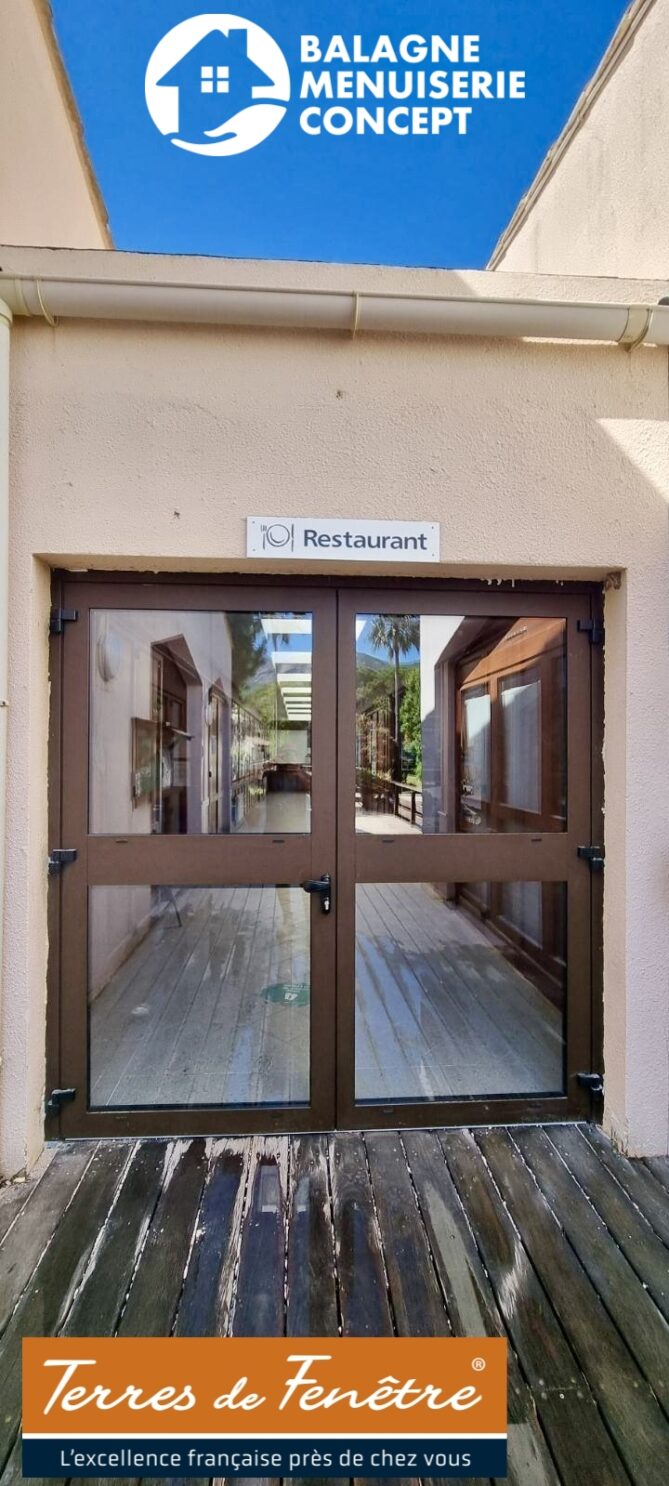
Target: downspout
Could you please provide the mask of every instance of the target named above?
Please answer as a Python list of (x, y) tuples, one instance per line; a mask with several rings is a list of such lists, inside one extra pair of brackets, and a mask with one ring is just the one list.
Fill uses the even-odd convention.
[(0, 298), (0, 994), (4, 987), (2, 975), (4, 910), (7, 744), (8, 718), (8, 635), (9, 613), (8, 593), (9, 571), (9, 386), (10, 340), (12, 312)]

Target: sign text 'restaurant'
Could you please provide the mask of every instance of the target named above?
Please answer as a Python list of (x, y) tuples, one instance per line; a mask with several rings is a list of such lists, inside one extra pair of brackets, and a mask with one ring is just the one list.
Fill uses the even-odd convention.
[(314, 557), (327, 560), (403, 562), (438, 562), (440, 558), (440, 536), (438, 523), (392, 522), (321, 518), (306, 518), (259, 516), (247, 518), (247, 556), (287, 560)]

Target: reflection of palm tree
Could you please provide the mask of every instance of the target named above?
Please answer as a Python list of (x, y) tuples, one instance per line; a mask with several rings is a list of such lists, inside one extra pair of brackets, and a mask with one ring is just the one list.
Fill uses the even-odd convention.
[(399, 783), (401, 757), (400, 716), (400, 657), (405, 656), (411, 651), (420, 649), (420, 622), (418, 616), (404, 615), (391, 616), (385, 615), (376, 615), (370, 627), (370, 640), (375, 650), (386, 649), (393, 663), (394, 671), (394, 772)]

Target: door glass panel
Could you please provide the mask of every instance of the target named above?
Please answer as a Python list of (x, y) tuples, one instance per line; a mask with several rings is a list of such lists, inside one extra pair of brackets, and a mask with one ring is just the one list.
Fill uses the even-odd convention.
[(312, 615), (162, 610), (98, 610), (91, 614), (90, 830), (94, 833), (308, 833), (311, 826), (311, 707), (313, 623)]
[(89, 1054), (91, 1107), (306, 1104), (309, 1100), (310, 975), (310, 901), (300, 887), (95, 886), (89, 892)]
[(567, 809), (566, 726), (566, 622), (559, 618), (364, 614), (357, 615), (356, 830), (383, 834), (566, 830)]
[(356, 890), (356, 1014), (355, 1083), (357, 1100), (391, 1102), (563, 1093), (564, 1087), (566, 979), (566, 884), (523, 882), (497, 883), (396, 883), (358, 884)]

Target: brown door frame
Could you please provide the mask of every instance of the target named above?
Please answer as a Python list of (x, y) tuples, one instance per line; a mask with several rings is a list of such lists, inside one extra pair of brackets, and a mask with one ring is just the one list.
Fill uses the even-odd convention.
[[(591, 670), (593, 650), (587, 630), (577, 626), (590, 618), (591, 595), (551, 586), (543, 591), (471, 589), (466, 595), (446, 585), (432, 588), (413, 585), (383, 589), (367, 586), (341, 595), (339, 609), (338, 950), (338, 1025), (337, 1102), (339, 1123), (349, 1128), (376, 1128), (386, 1126), (453, 1125), (589, 1118), (592, 1098), (575, 1075), (593, 1070), (591, 919), (592, 875), (586, 862), (577, 856), (577, 847), (591, 842)], [(355, 832), (356, 613), (414, 613), (449, 615), (564, 618), (567, 622), (567, 750), (568, 814), (566, 831), (392, 836), (392, 817), (385, 835)], [(476, 1098), (423, 1102), (356, 1102), (354, 1094), (355, 1056), (355, 889), (357, 882), (498, 882), (521, 880), (567, 883), (567, 994), (565, 1095)]]
[[(136, 885), (202, 886), (299, 884), (335, 869), (336, 696), (330, 680), (336, 671), (336, 600), (334, 594), (305, 585), (298, 588), (257, 586), (119, 584), (66, 582), (62, 589), (63, 607), (80, 612), (78, 622), (68, 625), (61, 667), (61, 715), (67, 726), (67, 747), (62, 749), (61, 818), (68, 840), (55, 843), (76, 849), (78, 858), (58, 877), (61, 922), (68, 927), (60, 939), (60, 1087), (75, 1087), (76, 1099), (61, 1108), (60, 1129), (62, 1136), (183, 1133), (198, 1134), (324, 1129), (332, 1127), (334, 1107), (335, 914), (323, 915), (317, 895), (311, 897), (311, 943), (310, 1104), (230, 1107), (87, 1108), (88, 1074), (87, 979), (88, 889), (96, 885)], [(312, 829), (310, 835), (93, 835), (88, 833), (88, 774), (90, 617), (91, 609), (165, 609), (294, 612), (297, 604), (314, 616), (312, 683)]]
[[(507, 1122), (589, 1117), (594, 1103), (574, 1077), (578, 1071), (601, 1071), (602, 882), (575, 855), (575, 845), (600, 839), (603, 788), (601, 749), (603, 728), (602, 653), (578, 627), (579, 619), (601, 619), (601, 591), (595, 584), (505, 583), (491, 592), (489, 585), (465, 580), (406, 580), (402, 588), (388, 589), (388, 579), (304, 575), (291, 580), (251, 574), (219, 575), (54, 574), (53, 604), (79, 610), (80, 620), (52, 642), (51, 675), (49, 847), (75, 846), (78, 860), (50, 882), (47, 1088), (75, 1084), (79, 1096), (47, 1122), (48, 1135), (197, 1134), (366, 1127)], [(325, 774), (311, 837), (133, 837), (130, 844), (120, 838), (87, 836), (89, 613), (94, 607), (292, 611), (305, 608), (330, 620), (315, 627), (313, 757)], [(335, 913), (325, 917), (312, 899), (312, 1102), (310, 1106), (86, 1110), (87, 1038), (81, 1039), (87, 1003), (85, 972), (87, 908), (82, 905), (82, 883), (124, 881), (202, 884), (299, 882), (326, 871), (334, 875)], [(374, 839), (355, 834), (355, 673), (354, 612), (462, 613), (564, 616), (568, 622), (568, 831), (526, 839), (519, 834), (401, 838), (401, 852), (393, 852), (391, 836)], [(568, 962), (573, 969), (568, 992), (568, 1082), (566, 1096), (387, 1104), (355, 1104), (353, 1093), (354, 1043), (354, 897), (356, 880), (484, 880), (493, 876), (501, 880), (558, 880), (568, 882)], [(220, 860), (222, 840), (240, 847)]]

